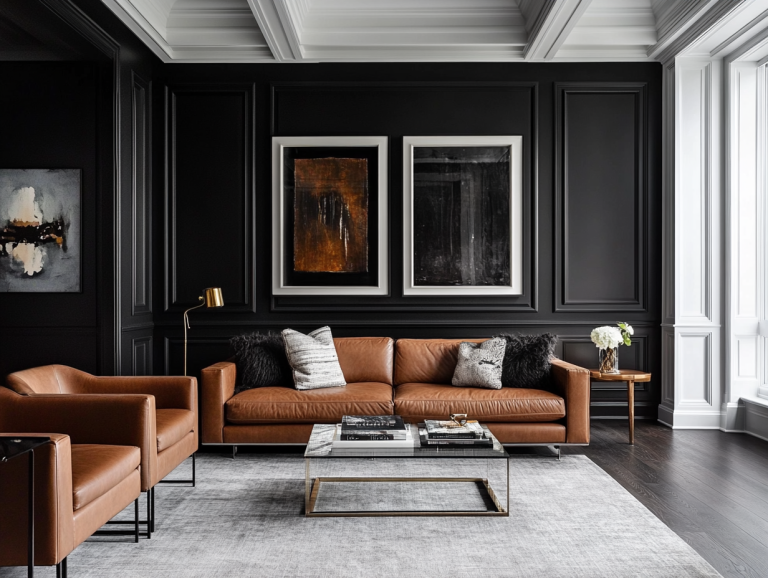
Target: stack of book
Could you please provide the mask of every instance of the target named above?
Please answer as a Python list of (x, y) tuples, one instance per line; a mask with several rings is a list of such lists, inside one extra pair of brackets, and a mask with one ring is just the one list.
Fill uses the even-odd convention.
[(405, 424), (400, 416), (386, 415), (382, 416), (343, 416), (341, 424), (337, 424), (336, 432), (332, 443), (334, 448), (413, 448), (414, 443), (409, 424)]
[(475, 420), (468, 420), (462, 425), (450, 420), (425, 420), (424, 424), (419, 424), (420, 441), (422, 446), (448, 446), (471, 447), (493, 447), (493, 439), (486, 434), (486, 430)]

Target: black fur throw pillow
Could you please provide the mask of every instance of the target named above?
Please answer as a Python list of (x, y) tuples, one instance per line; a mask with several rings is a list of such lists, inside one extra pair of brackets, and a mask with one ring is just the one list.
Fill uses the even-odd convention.
[(494, 336), (506, 339), (506, 348), (502, 366), (502, 386), (548, 390), (552, 390), (551, 365), (551, 360), (557, 340), (556, 336), (549, 333), (538, 335), (501, 334)]
[(270, 332), (263, 334), (257, 332), (235, 336), (230, 340), (230, 344), (234, 350), (237, 368), (237, 380), (235, 388), (235, 393), (254, 388), (272, 386), (293, 387), (293, 377), (291, 368), (286, 357), (282, 334)]

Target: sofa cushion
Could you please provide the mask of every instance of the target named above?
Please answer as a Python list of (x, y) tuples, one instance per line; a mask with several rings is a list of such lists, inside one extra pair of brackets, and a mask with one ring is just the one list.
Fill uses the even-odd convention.
[(195, 414), (191, 410), (177, 409), (156, 409), (156, 423), (157, 451), (160, 452), (174, 445), (190, 432), (194, 430), (195, 424)]
[(289, 328), (282, 331), (288, 361), (293, 371), (294, 384), (297, 390), (305, 390), (345, 386), (346, 382), (339, 363), (330, 328), (325, 325), (305, 335), (299, 332)]
[(457, 363), (459, 345), (463, 342), (481, 343), (486, 339), (398, 339), (395, 345), (395, 384), (412, 383), (427, 383), (446, 384), (451, 382)]
[(73, 505), (74, 510), (80, 509), (103, 495), (123, 481), (128, 475), (140, 466), (140, 452), (138, 447), (88, 444), (72, 444), (71, 449)]
[(355, 337), (351, 338), (333, 338), (339, 362), (345, 379), (347, 383), (358, 382), (376, 382), (392, 384), (393, 380), (393, 364), (394, 340), (388, 337)]
[(506, 349), (503, 362), (502, 377), (502, 383), (504, 387), (514, 387), (552, 390), (553, 384), (551, 372), (551, 361), (557, 341), (557, 337), (549, 332), (539, 335), (511, 334), (502, 333), (494, 337), (506, 340)]
[(457, 365), (451, 383), (452, 385), (462, 387), (479, 387), (493, 389), (502, 389), (502, 363), (504, 358), (506, 342), (502, 339), (490, 339), (481, 343), (462, 342), (459, 347)]
[(289, 423), (339, 423), (343, 415), (373, 415), (392, 414), (393, 406), (391, 385), (375, 382), (348, 383), (345, 388), (326, 388), (310, 390), (298, 390), (275, 387), (258, 388), (242, 392), (229, 399), (225, 405), (225, 416), (228, 424)]
[(237, 379), (235, 391), (238, 392), (256, 387), (273, 386), (294, 387), (293, 378), (291, 367), (288, 362), (282, 335), (271, 331), (266, 333), (257, 332), (238, 335), (230, 339), (230, 344), (234, 351), (237, 368)]
[(395, 389), (395, 413), (402, 416), (408, 421), (419, 421), (425, 419), (446, 419), (451, 413), (466, 413), (469, 419), (494, 422), (545, 422), (552, 421), (565, 417), (565, 403), (563, 398), (552, 393), (540, 390), (516, 388), (504, 388), (497, 390), (474, 388), (459, 388), (443, 384), (419, 383), (405, 383)]

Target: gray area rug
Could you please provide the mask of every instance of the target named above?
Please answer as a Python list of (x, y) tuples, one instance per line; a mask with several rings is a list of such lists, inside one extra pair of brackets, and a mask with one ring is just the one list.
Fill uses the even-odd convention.
[[(157, 532), (138, 544), (96, 537), (77, 548), (69, 557), (69, 578), (242, 577), (372, 578), (517, 577), (545, 578), (720, 577), (706, 561), (586, 456), (564, 456), (562, 461), (538, 456), (512, 456), (510, 471), (510, 517), (486, 517), (304, 518), (305, 463), (301, 456), (243, 455), (234, 460), (220, 455), (203, 454), (198, 457), (198, 487), (159, 486), (156, 492)], [(503, 482), (504, 468), (493, 468), (482, 461), (432, 460), (364, 460), (312, 460), (312, 475), (396, 475), (401, 477), (470, 475), (489, 478), (497, 495), (507, 496)], [(411, 498), (421, 507), (456, 507), (451, 500), (469, 509), (477, 508), (476, 487), (470, 483), (446, 492), (434, 487), (388, 487), (369, 490), (367, 486), (348, 493), (329, 485), (324, 507), (349, 507), (349, 500), (359, 500), (358, 506), (388, 507), (387, 500), (395, 499), (405, 508)], [(0, 568), (0, 576), (26, 577), (25, 568)], [(35, 576), (54, 577), (54, 568), (38, 568)], [(188, 477), (188, 463), (171, 475)]]

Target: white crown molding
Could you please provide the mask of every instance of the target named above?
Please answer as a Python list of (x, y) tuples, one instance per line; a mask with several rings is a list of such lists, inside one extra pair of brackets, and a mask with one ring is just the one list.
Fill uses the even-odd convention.
[[(374, 62), (451, 62), (496, 61), (509, 62), (640, 61), (659, 60), (665, 62), (693, 44), (714, 25), (742, 5), (751, 4), (753, 0), (101, 0), (164, 62)], [(755, 24), (733, 20), (734, 36)]]
[(664, 63), (670, 62), (676, 56), (695, 42), (711, 28), (747, 0), (712, 0), (707, 4), (705, 13), (697, 13), (679, 27), (674, 35), (670, 35), (669, 39), (659, 43), (648, 50), (648, 56)]
[(154, 27), (139, 9), (128, 0), (102, 0), (103, 3), (157, 56), (165, 63), (169, 63), (173, 62), (173, 50), (165, 40), (163, 34)]
[(528, 44), (524, 51), (524, 57), (526, 61), (544, 61), (554, 59), (557, 53), (589, 6), (591, 0), (563, 0), (551, 6), (540, 26), (534, 32), (533, 37), (528, 39)]

